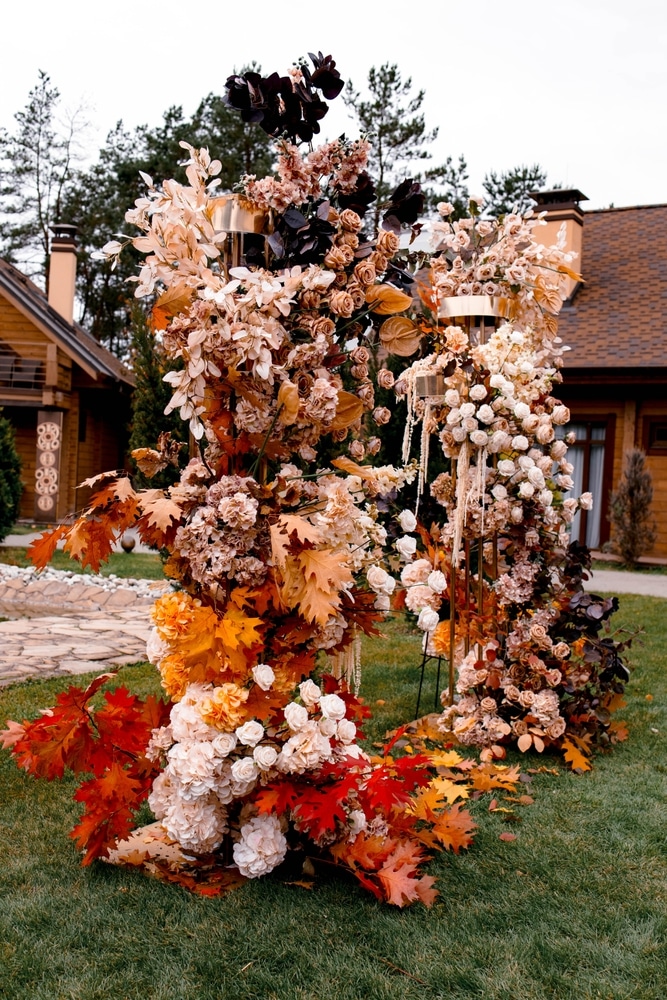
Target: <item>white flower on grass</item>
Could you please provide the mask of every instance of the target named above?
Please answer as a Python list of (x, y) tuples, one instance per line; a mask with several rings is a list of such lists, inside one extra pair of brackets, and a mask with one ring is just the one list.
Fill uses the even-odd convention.
[(241, 874), (248, 878), (257, 878), (270, 872), (283, 861), (287, 852), (287, 842), (282, 832), (279, 819), (272, 815), (261, 815), (253, 818), (240, 828), (240, 840), (234, 845), (233, 852), (234, 860)]

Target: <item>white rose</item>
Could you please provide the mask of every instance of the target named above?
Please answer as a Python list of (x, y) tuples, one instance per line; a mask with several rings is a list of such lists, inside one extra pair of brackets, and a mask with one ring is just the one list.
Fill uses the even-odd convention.
[(337, 732), (337, 723), (335, 720), (324, 717), (318, 723), (319, 730), (323, 737), (331, 738), (335, 736)]
[(403, 510), (397, 518), (403, 532), (413, 532), (417, 525), (417, 521), (413, 512), (409, 510)]
[(522, 420), (530, 415), (530, 407), (526, 403), (522, 402), (517, 402), (514, 407), (514, 414), (517, 419)]
[(458, 391), (454, 389), (448, 389), (445, 394), (445, 402), (448, 407), (458, 407), (460, 402), (460, 397)]
[(490, 424), (495, 418), (494, 410), (488, 404), (484, 404), (477, 410), (477, 419), (484, 424)]
[(562, 459), (567, 452), (567, 444), (561, 439), (554, 441), (550, 449), (551, 457), (556, 461)]
[(437, 594), (441, 594), (447, 589), (447, 579), (441, 571), (433, 570), (426, 581), (428, 586)]
[(508, 494), (506, 487), (501, 484), (497, 484), (491, 491), (493, 496), (496, 500), (504, 500), (507, 498)]
[(321, 696), (320, 704), (321, 712), (324, 717), (339, 721), (345, 717), (346, 708), (345, 703), (342, 698), (335, 694)]
[(461, 426), (454, 428), (451, 433), (453, 438), (456, 443), (461, 443), (465, 440), (467, 436), (467, 432), (465, 428)]
[(340, 741), (347, 744), (353, 741), (356, 735), (356, 727), (355, 723), (347, 719), (341, 719), (337, 725), (337, 736)]
[(226, 757), (237, 747), (237, 738), (234, 733), (226, 732), (222, 732), (210, 742), (217, 758), (222, 758)]
[(553, 494), (549, 489), (544, 489), (539, 492), (538, 499), (541, 504), (546, 507), (550, 507), (553, 501)]
[(512, 522), (517, 524), (523, 522), (523, 510), (521, 506), (515, 506), (511, 508), (510, 517)]
[(469, 402), (464, 402), (460, 407), (460, 411), (463, 418), (468, 418), (473, 416), (476, 409), (473, 403)]
[(264, 728), (257, 720), (251, 720), (235, 730), (237, 737), (242, 744), (253, 747), (260, 742), (264, 735)]
[(231, 775), (234, 781), (241, 783), (247, 783), (257, 778), (258, 768), (253, 757), (247, 756), (234, 761), (231, 767)]
[(545, 479), (542, 470), (535, 466), (528, 470), (527, 477), (529, 482), (534, 486), (541, 489), (545, 484)]
[(471, 399), (478, 402), (484, 399), (487, 395), (487, 391), (484, 385), (476, 384), (471, 387), (469, 394)]
[(589, 492), (585, 492), (580, 496), (579, 501), (580, 507), (585, 510), (591, 510), (593, 506), (593, 495)]
[(446, 422), (448, 426), (452, 426), (459, 423), (462, 419), (462, 415), (460, 409), (454, 408), (448, 413), (446, 418)]
[(531, 483), (527, 481), (523, 481), (520, 485), (519, 490), (519, 496), (523, 499), (529, 499), (533, 497), (535, 492), (535, 487)]
[(275, 763), (278, 757), (278, 753), (274, 746), (264, 744), (256, 746), (253, 751), (253, 758), (259, 770), (265, 771), (270, 769)]
[(519, 451), (523, 451), (527, 450), (529, 446), (529, 442), (527, 438), (523, 435), (518, 435), (514, 437), (513, 436), (511, 444), (513, 449)]
[(489, 439), (488, 435), (485, 431), (479, 430), (474, 430), (470, 435), (470, 439), (473, 444), (478, 447), (483, 447), (487, 445)]
[(292, 731), (298, 731), (304, 727), (308, 721), (308, 712), (305, 707), (294, 702), (287, 704), (284, 710), (284, 714), (285, 720)]
[(563, 425), (569, 422), (570, 418), (570, 412), (567, 406), (561, 405), (554, 406), (551, 416), (552, 422), (557, 425)]
[(509, 338), (511, 343), (520, 346), (524, 344), (525, 338), (523, 333), (519, 331), (512, 331)]
[(438, 613), (429, 607), (424, 607), (418, 616), (418, 625), (423, 631), (430, 632), (435, 629), (439, 622), (439, 618)]
[(381, 611), (389, 611), (391, 608), (391, 604), (390, 597), (385, 594), (379, 594), (375, 597), (374, 604), (374, 609)]
[(498, 461), (498, 472), (502, 475), (507, 477), (512, 476), (515, 472), (515, 464), (510, 460), (507, 459)]
[(253, 678), (255, 682), (262, 690), (266, 691), (270, 689), (275, 679), (275, 673), (269, 664), (258, 664), (253, 667), (252, 672)]
[(417, 544), (416, 539), (407, 535), (403, 535), (395, 542), (395, 546), (402, 558), (406, 561), (410, 560), (416, 551)]
[(299, 693), (305, 705), (309, 708), (314, 708), (319, 702), (321, 695), (321, 689), (310, 679), (308, 679), (299, 685)]
[(496, 373), (491, 375), (489, 382), (491, 387), (498, 389), (502, 389), (505, 383), (505, 379), (503, 375), (499, 373)]
[(373, 565), (367, 569), (366, 574), (367, 580), (370, 587), (375, 593), (382, 594), (391, 595), (395, 588), (396, 582), (394, 578), (379, 566)]

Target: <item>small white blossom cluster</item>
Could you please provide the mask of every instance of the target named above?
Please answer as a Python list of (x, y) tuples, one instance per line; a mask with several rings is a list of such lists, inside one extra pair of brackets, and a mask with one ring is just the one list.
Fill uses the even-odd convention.
[[(309, 678), (298, 686), (297, 699), (288, 703), (282, 712), (283, 722), (267, 728), (253, 717), (232, 729), (220, 728), (214, 709), (219, 700), (214, 685), (202, 682), (189, 685), (180, 701), (172, 707), (169, 726), (154, 731), (147, 753), (152, 760), (162, 759), (166, 765), (153, 784), (148, 803), (170, 838), (193, 853), (208, 853), (219, 847), (230, 828), (230, 819), (256, 788), (283, 775), (301, 775), (317, 771), (325, 763), (345, 758), (365, 762), (369, 760), (356, 742), (356, 724), (346, 717), (346, 703), (337, 693), (326, 694)], [(242, 874), (252, 878), (264, 875), (284, 859), (287, 844), (282, 831), (290, 817), (255, 815), (245, 821), (241, 812), (240, 826), (231, 830), (235, 839), (234, 858)], [(271, 665), (258, 663), (252, 670), (253, 683), (263, 691), (270, 691), (276, 679)], [(359, 826), (359, 817), (352, 817), (351, 825)], [(150, 652), (157, 652), (154, 638)]]

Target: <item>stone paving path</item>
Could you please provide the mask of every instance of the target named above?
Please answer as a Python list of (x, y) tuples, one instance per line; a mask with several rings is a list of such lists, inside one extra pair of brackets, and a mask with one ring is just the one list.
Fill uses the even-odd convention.
[(114, 666), (145, 660), (145, 648), (150, 626), (149, 610), (153, 601), (168, 585), (160, 581), (152, 585), (153, 596), (140, 596), (133, 590), (121, 587), (111, 591), (82, 582), (71, 585), (48, 579), (0, 579), (0, 616), (11, 619), (0, 623), (0, 686), (29, 679), (108, 670)]

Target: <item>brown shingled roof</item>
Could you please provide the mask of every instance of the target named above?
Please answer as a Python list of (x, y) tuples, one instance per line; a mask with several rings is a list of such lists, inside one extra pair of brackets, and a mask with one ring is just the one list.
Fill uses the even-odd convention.
[(667, 367), (667, 204), (584, 212), (582, 258), (577, 264), (586, 282), (575, 292), (571, 305), (565, 305), (560, 315), (559, 334), (572, 350), (565, 355), (566, 378), (568, 369), (589, 368), (606, 369)]

